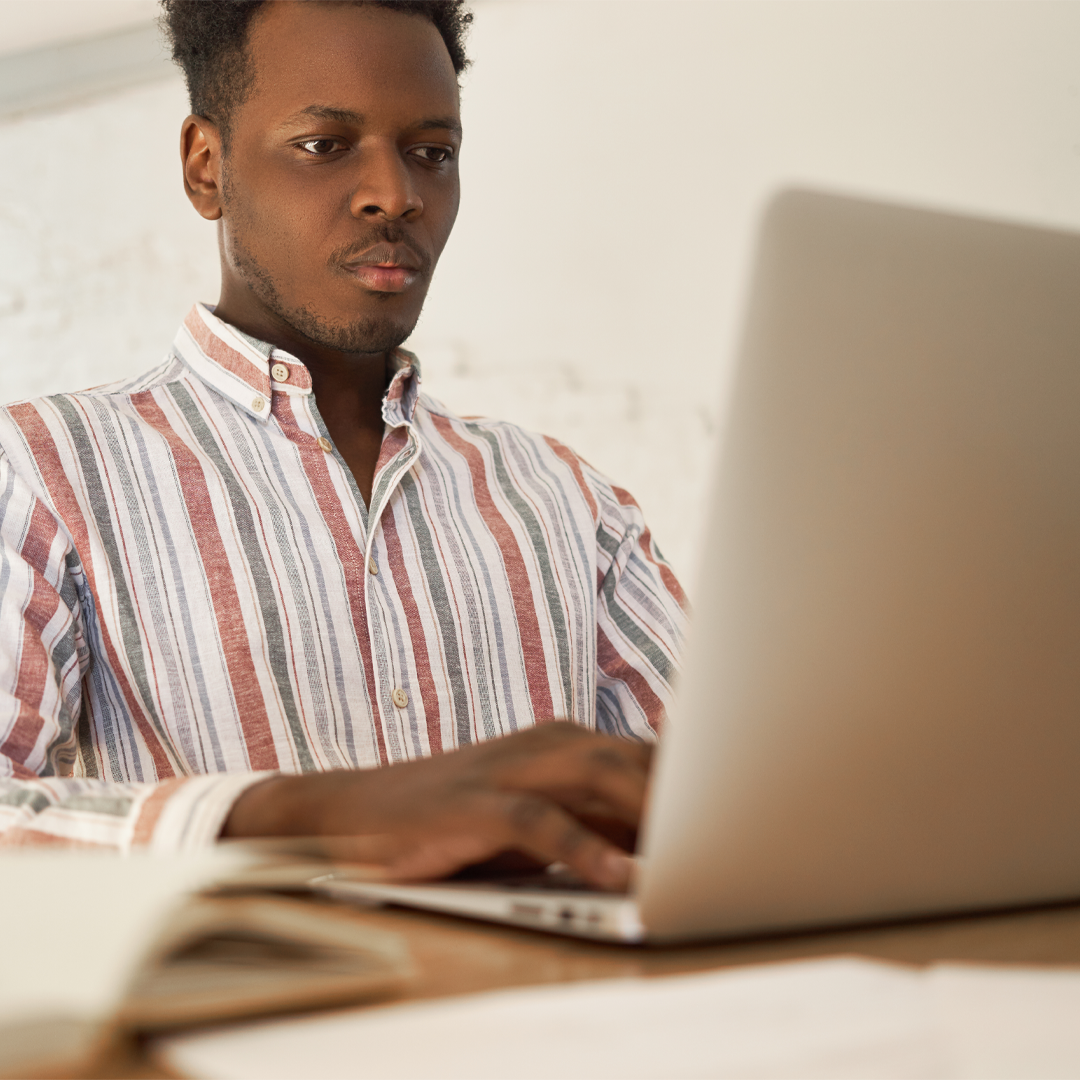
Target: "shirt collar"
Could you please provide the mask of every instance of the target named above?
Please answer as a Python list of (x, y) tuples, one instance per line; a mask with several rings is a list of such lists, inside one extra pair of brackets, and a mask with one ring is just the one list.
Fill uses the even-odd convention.
[(418, 399), (421, 379), (420, 364), (418, 358), (412, 353), (399, 347), (394, 353), (391, 359), (396, 369), (383, 400), (382, 415), (385, 423), (391, 427), (412, 423)]
[[(286, 351), (251, 338), (217, 317), (209, 306), (197, 302), (187, 315), (174, 340), (174, 348), (180, 358), (199, 379), (216, 390), (250, 415), (264, 422), (270, 417), (273, 392), (311, 394), (311, 377), (305, 365)], [(396, 369), (384, 398), (382, 412), (384, 421), (392, 427), (412, 422), (419, 393), (420, 365), (413, 353), (398, 348), (391, 359)], [(285, 381), (278, 379), (273, 371), (279, 364), (289, 369)]]

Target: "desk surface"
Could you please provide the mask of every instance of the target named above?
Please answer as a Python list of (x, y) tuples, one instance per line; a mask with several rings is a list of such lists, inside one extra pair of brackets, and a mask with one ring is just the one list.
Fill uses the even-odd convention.
[[(415, 962), (415, 976), (394, 1002), (427, 999), (501, 988), (624, 976), (654, 976), (723, 968), (746, 964), (843, 954), (920, 965), (946, 960), (996, 963), (1080, 965), (1080, 904), (1001, 914), (930, 920), (914, 923), (704, 945), (647, 948), (601, 944), (403, 910), (357, 910), (355, 918), (368, 926), (394, 931), (406, 939)], [(166, 1077), (172, 1075), (155, 1068), (144, 1046), (118, 1046), (85, 1075), (93, 1078)]]

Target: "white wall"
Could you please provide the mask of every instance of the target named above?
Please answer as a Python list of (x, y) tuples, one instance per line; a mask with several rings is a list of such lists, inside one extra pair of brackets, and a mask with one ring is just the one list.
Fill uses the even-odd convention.
[[(637, 495), (677, 570), (689, 577), (705, 466), (727, 377), (755, 214), (775, 185), (793, 180), (1080, 229), (1080, 3), (957, 3), (651, 0), (478, 0), (465, 94), (464, 207), (413, 342), (425, 361), (428, 389), (464, 412), (500, 414), (563, 438)], [(158, 359), (191, 300), (216, 296), (214, 232), (188, 208), (180, 187), (175, 139), (186, 106), (175, 78), (55, 113), (0, 123), (0, 400), (82, 386), (146, 368)]]
[(142, 24), (155, 18), (157, 7), (156, 0), (0, 0), (0, 56), (76, 39), (99, 35)]

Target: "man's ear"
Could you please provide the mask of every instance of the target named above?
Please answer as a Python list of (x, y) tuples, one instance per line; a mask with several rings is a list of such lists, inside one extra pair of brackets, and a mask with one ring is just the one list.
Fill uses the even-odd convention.
[(190, 114), (183, 123), (181, 134), (181, 155), (185, 190), (190, 201), (198, 213), (207, 220), (218, 220), (222, 215), (222, 176), (221, 137), (218, 127), (205, 117)]

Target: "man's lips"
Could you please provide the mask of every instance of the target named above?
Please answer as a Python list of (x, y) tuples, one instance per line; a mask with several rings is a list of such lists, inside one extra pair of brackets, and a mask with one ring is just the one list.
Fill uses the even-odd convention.
[(407, 246), (396, 244), (378, 244), (346, 260), (343, 265), (346, 271), (353, 275), (363, 286), (372, 291), (394, 293), (403, 291), (415, 282), (421, 275), (423, 260)]

